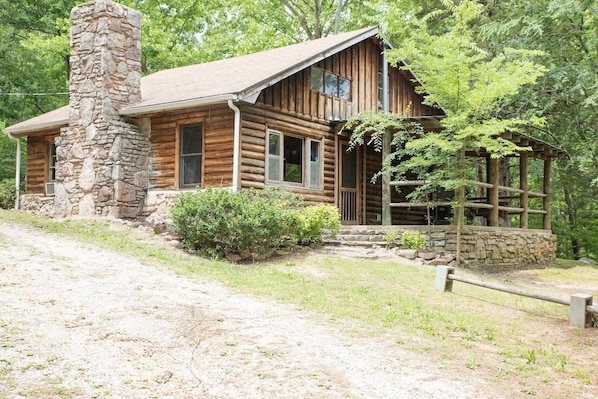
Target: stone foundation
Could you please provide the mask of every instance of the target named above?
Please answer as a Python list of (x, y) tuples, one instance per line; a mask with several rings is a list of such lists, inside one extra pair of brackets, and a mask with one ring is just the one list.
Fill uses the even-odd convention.
[(33, 214), (47, 216), (51, 217), (54, 216), (54, 196), (46, 196), (42, 194), (22, 194), (20, 197), (20, 202), (19, 209)]
[(158, 225), (167, 224), (170, 222), (170, 210), (175, 199), (182, 192), (171, 190), (165, 190), (163, 191), (148, 191), (145, 201), (145, 206), (142, 212), (143, 217), (147, 223), (154, 226)]

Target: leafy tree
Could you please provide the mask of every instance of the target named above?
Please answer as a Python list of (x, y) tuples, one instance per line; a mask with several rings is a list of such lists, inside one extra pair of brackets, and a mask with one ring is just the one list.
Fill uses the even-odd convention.
[[(425, 96), (424, 104), (434, 106), (442, 105), (447, 117), (441, 121), (442, 131), (416, 134), (409, 139), (404, 150), (398, 147), (390, 158), (404, 157), (406, 150), (408, 156), (399, 163), (385, 162), (385, 172), (401, 178), (408, 172), (416, 174), (418, 178), (429, 182), (414, 195), (422, 195), (440, 186), (446, 190), (454, 190), (457, 194), (456, 206), (458, 235), (457, 252), (459, 257), (459, 233), (463, 222), (465, 191), (469, 174), (473, 169), (464, 154), (485, 149), (495, 159), (527, 150), (499, 136), (502, 132), (515, 131), (526, 124), (542, 122), (537, 118), (503, 117), (496, 111), (502, 103), (519, 92), (523, 86), (534, 83), (546, 70), (532, 60), (538, 53), (531, 51), (505, 48), (492, 54), (480, 48), (476, 41), (472, 27), (481, 19), (483, 6), (472, 0), (453, 1), (443, 0), (445, 8), (418, 18), (412, 15), (407, 24), (387, 24), (389, 38), (397, 36), (403, 38), (398, 48), (387, 51), (389, 59), (396, 64), (408, 59), (408, 64), (404, 67), (424, 82), (425, 87), (416, 89)], [(438, 25), (430, 29), (438, 17), (442, 17), (443, 30), (439, 31)]]
[[(7, 179), (14, 179), (15, 175), (16, 153), (17, 144), (16, 141), (11, 139), (3, 133), (5, 123), (0, 120), (0, 155), (1, 153), (0, 162), (0, 182), (1, 182)], [(23, 161), (21, 165), (21, 176), (24, 176), (26, 155), (26, 147), (24, 139), (21, 139), (21, 158)], [(12, 184), (14, 184), (14, 180), (12, 180)]]
[(509, 0), (499, 3), (489, 2), (485, 16), (478, 29), (484, 46), (492, 50), (497, 47), (506, 46), (521, 48), (533, 48), (543, 51), (544, 56), (539, 60), (548, 70), (536, 86), (528, 87), (504, 106), (502, 113), (507, 114), (524, 111), (528, 115), (543, 115), (547, 118), (545, 127), (534, 134), (558, 144), (567, 150), (567, 156), (556, 163), (553, 175), (553, 228), (558, 236), (559, 256), (573, 257), (588, 256), (598, 256), (598, 212), (594, 200), (598, 195), (598, 82), (598, 4), (591, 0), (545, 1)]

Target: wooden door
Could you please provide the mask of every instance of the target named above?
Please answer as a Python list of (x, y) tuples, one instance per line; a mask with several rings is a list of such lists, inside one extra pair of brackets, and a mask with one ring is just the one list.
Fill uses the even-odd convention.
[(341, 215), (341, 222), (344, 224), (359, 224), (361, 213), (361, 204), (359, 170), (359, 154), (360, 148), (358, 147), (349, 150), (349, 144), (345, 141), (339, 141), (339, 177), (337, 181), (339, 182), (339, 208)]

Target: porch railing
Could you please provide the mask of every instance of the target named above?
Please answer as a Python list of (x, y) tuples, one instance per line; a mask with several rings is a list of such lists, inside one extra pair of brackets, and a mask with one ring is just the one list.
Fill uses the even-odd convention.
[(357, 190), (353, 189), (341, 189), (341, 221), (347, 224), (358, 223), (358, 205), (359, 207), (358, 201)]
[[(505, 186), (498, 185), (496, 186), (490, 183), (468, 180), (467, 183), (469, 187), (480, 187), (487, 190), (488, 195), (483, 197), (467, 197), (463, 207), (472, 209), (472, 214), (479, 216), (483, 216), (493, 219), (490, 215), (494, 212), (496, 213), (495, 222), (491, 222), (490, 225), (497, 225), (498, 217), (498, 212), (504, 212), (508, 214), (521, 214), (526, 216), (533, 214), (542, 215), (546, 218), (549, 213), (547, 209), (534, 209), (529, 207), (529, 198), (540, 198), (545, 199), (547, 194), (541, 193)], [(425, 208), (433, 206), (449, 206), (453, 203), (445, 199), (437, 200), (431, 199), (430, 201), (420, 202), (411, 202), (407, 201), (397, 202), (391, 202), (389, 207), (396, 208)], [(429, 181), (423, 180), (403, 180), (390, 182), (390, 185), (394, 187), (416, 187), (429, 183)], [(519, 206), (510, 206), (508, 201), (515, 200), (519, 200)], [(503, 196), (491, 195), (492, 190), (508, 194)], [(542, 204), (547, 205), (546, 200)]]

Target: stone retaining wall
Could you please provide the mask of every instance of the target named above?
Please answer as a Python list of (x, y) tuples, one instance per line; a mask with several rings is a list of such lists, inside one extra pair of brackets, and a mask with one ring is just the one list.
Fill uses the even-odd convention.
[[(556, 236), (551, 231), (513, 228), (495, 228), (476, 226), (466, 226), (463, 230), (461, 236), (461, 254), (466, 267), (486, 272), (494, 272), (545, 267), (555, 261), (556, 247)], [(456, 254), (456, 226), (356, 226), (343, 229), (345, 236), (340, 239), (348, 244), (352, 240), (359, 242), (368, 241), (385, 243), (382, 239), (390, 231), (399, 232), (397, 242), (400, 242), (400, 234), (405, 231), (418, 231), (426, 237), (428, 244), (426, 251), (434, 252), (438, 254)], [(346, 236), (348, 231), (353, 238)]]

